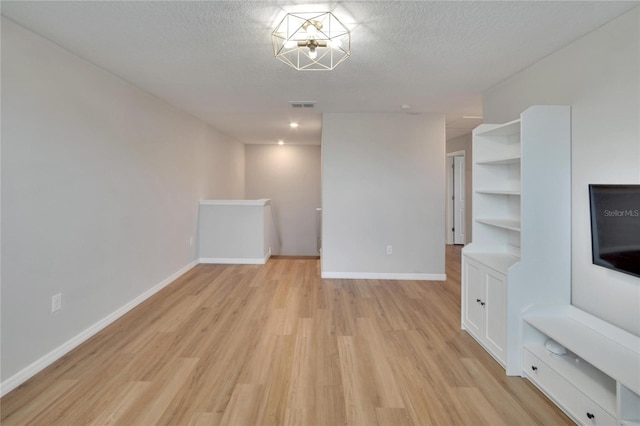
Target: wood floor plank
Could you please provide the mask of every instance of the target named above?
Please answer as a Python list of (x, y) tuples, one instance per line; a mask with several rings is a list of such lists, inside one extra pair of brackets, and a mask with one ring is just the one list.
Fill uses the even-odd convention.
[[(28, 403), (17, 407), (3, 404), (2, 407), (2, 425), (23, 425), (30, 424), (34, 418), (44, 411), (55, 409), (55, 404), (57, 400), (64, 397), (66, 393), (76, 385), (77, 381), (63, 379), (53, 383), (51, 387), (35, 395), (28, 394), (24, 397), (29, 398)], [(8, 397), (4, 396), (3, 401)]]
[(128, 424), (152, 425), (157, 423), (169, 405), (172, 400), (186, 382), (200, 360), (196, 358), (181, 358), (172, 362), (166, 372), (162, 377), (157, 379), (154, 383), (157, 387), (148, 389), (138, 400), (136, 404), (130, 406), (122, 415)]
[(316, 397), (315, 412), (315, 421), (309, 424), (320, 425), (344, 425), (349, 424), (346, 419), (345, 402), (342, 386), (334, 385), (332, 386), (317, 386), (315, 393)]
[[(123, 387), (127, 380), (127, 373), (131, 360), (131, 355), (123, 354), (108, 359), (100, 357), (94, 359), (93, 370), (86, 369), (81, 378), (76, 380), (75, 386), (64, 394), (59, 396), (55, 403), (46, 409), (39, 412), (37, 416), (33, 418), (33, 424), (39, 425), (43, 424), (52, 425), (67, 425), (73, 422), (80, 424), (86, 424), (108, 405), (110, 401), (103, 398), (103, 394), (112, 394)], [(74, 409), (80, 404), (93, 407), (91, 411), (78, 412)], [(95, 386), (95, 382), (100, 383), (100, 387)]]
[(126, 423), (128, 419), (124, 416), (127, 411), (132, 409), (132, 406), (136, 404), (138, 400), (148, 389), (152, 384), (152, 382), (128, 382), (125, 386), (122, 392), (118, 397), (114, 398), (111, 402), (99, 416), (90, 423), (93, 426), (113, 425)]
[(479, 389), (475, 387), (460, 387), (452, 390), (452, 395), (451, 400), (457, 411), (463, 413), (462, 417), (468, 421), (471, 421), (474, 425), (499, 426), (506, 426), (507, 424), (500, 415), (487, 400)]
[(316, 356), (317, 350), (313, 318), (301, 318), (297, 329), (296, 340), (291, 368), (291, 376), (287, 404), (287, 408), (297, 410), (313, 408), (315, 401), (316, 365)]
[(364, 374), (368, 374), (374, 382), (377, 396), (377, 407), (382, 408), (404, 408), (404, 404), (397, 385), (394, 374), (385, 351), (379, 350), (385, 346), (383, 337), (374, 324), (374, 320), (366, 318), (358, 318), (357, 321), (359, 339), (362, 343), (362, 351), (368, 354), (370, 361), (370, 370), (364, 372)]
[(514, 399), (510, 393), (505, 391), (499, 380), (498, 380), (476, 359), (463, 358), (462, 363), (474, 378), (476, 383), (476, 390), (481, 391), (483, 395), (492, 394), (497, 395), (501, 395), (501, 403), (495, 400), (489, 401), (489, 405), (485, 407), (484, 413), (490, 412), (490, 406), (502, 417), (507, 424), (512, 424), (517, 421), (524, 425), (536, 423), (522, 408), (519, 404), (515, 403)]
[(295, 347), (295, 337), (290, 335), (276, 336), (275, 352), (269, 354), (273, 360), (273, 366), (269, 371), (268, 377), (265, 382), (265, 391), (263, 395), (263, 406), (259, 413), (256, 424), (263, 425), (283, 425), (285, 420), (287, 407), (287, 401), (286, 397), (289, 393), (292, 366)]
[(257, 409), (260, 405), (260, 400), (263, 388), (263, 385), (243, 384), (239, 384), (235, 388), (228, 405), (221, 420), (220, 425), (225, 426), (240, 426), (257, 424), (256, 419), (258, 414)]
[(379, 426), (414, 426), (410, 419), (405, 409), (393, 408), (377, 408), (376, 411)]
[(283, 258), (270, 260), (266, 265), (198, 265), (170, 285), (0, 400), (0, 422), (4, 425), (233, 425), (390, 425), (568, 425), (573, 423), (526, 380), (506, 376), (504, 370), (468, 335), (460, 329), (460, 247), (447, 246), (446, 281), (321, 280), (318, 259)]
[(219, 425), (222, 417), (222, 413), (193, 413), (186, 426), (215, 426)]
[(346, 414), (346, 422), (350, 425), (361, 425), (365, 426), (378, 424), (375, 411), (377, 399), (375, 392), (375, 385), (368, 374), (370, 361), (367, 357), (365, 353), (359, 352), (357, 347), (356, 338), (352, 336), (338, 336), (338, 343), (340, 358), (340, 365), (343, 382), (344, 395)]

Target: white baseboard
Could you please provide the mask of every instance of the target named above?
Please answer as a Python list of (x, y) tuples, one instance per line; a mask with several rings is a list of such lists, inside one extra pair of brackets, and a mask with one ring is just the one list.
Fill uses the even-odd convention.
[(209, 264), (266, 264), (271, 255), (271, 252), (268, 252), (264, 258), (202, 258), (198, 259), (198, 263)]
[(134, 308), (174, 281), (179, 277), (197, 265), (196, 261), (190, 263), (161, 282), (140, 295), (104, 318), (45, 355), (7, 379), (0, 383), (0, 396), (3, 396), (20, 385), (39, 372), (99, 332)]
[(381, 273), (337, 272), (322, 272), (321, 277), (329, 279), (366, 279), (389, 280), (412, 280), (435, 281), (446, 281), (446, 274), (430, 274), (408, 273)]

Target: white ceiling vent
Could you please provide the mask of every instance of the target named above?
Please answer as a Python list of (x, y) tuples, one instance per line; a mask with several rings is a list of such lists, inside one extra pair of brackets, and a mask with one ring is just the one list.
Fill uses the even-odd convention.
[(316, 102), (314, 101), (289, 101), (290, 106), (293, 108), (314, 108)]

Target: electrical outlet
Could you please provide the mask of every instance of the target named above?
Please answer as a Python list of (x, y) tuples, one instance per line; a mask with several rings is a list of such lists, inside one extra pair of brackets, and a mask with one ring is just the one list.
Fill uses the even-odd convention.
[(58, 294), (53, 295), (51, 301), (51, 311), (52, 313), (57, 311), (61, 309), (62, 307), (62, 293), (58, 293)]
[(393, 253), (393, 246), (391, 245), (387, 245), (386, 250), (386, 254), (388, 255), (392, 255)]

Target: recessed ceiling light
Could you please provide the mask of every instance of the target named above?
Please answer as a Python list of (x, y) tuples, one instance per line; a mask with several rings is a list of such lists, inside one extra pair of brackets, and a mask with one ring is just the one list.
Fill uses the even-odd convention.
[(291, 122), (290, 125), (291, 128), (296, 128), (300, 125), (296, 122)]
[(279, 140), (278, 143), (278, 145), (284, 145), (284, 142), (281, 140)]
[(403, 104), (400, 108), (404, 110), (407, 110), (411, 108), (411, 105)]

